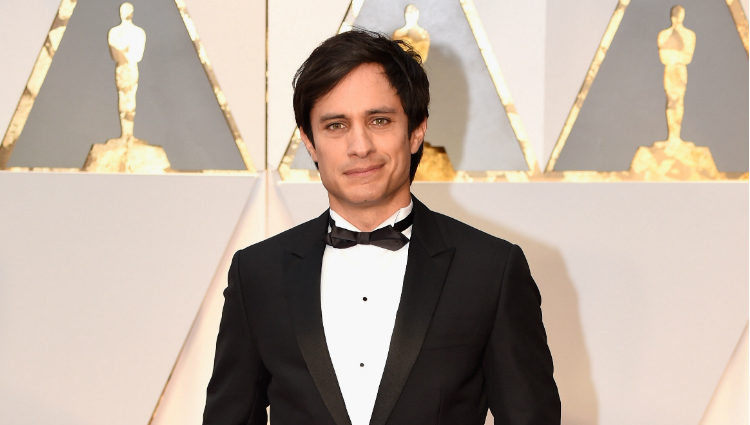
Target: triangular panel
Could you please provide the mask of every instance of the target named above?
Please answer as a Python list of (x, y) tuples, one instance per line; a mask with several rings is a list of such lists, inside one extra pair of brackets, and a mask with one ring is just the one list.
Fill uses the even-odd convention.
[[(119, 136), (118, 93), (115, 83), (115, 63), (110, 55), (108, 31), (120, 23), (120, 0), (102, 0), (82, 2), (63, 0), (48, 37), (4, 138), (0, 152), (0, 167), (18, 170), (38, 169), (75, 171), (81, 167), (91, 146)], [(145, 54), (138, 64), (137, 99), (134, 134), (136, 138), (164, 147), (173, 170), (190, 171), (229, 170), (254, 171), (251, 161), (214, 75), (206, 54), (182, 0), (131, 0), (134, 10), (132, 22), (146, 32)]]
[[(670, 26), (670, 10), (676, 4), (666, 0), (620, 0), (618, 4), (546, 168), (546, 172), (559, 171), (570, 173), (581, 170), (600, 172), (601, 176), (589, 175), (595, 179), (632, 179), (627, 173), (637, 149), (667, 137), (667, 120), (665, 116), (665, 66), (660, 60), (656, 34)], [(696, 34), (697, 40), (692, 60), (687, 66), (687, 78), (682, 125), (682, 138), (711, 149), (717, 167), (729, 177), (746, 175), (748, 168), (748, 73), (747, 52), (743, 45), (747, 37), (747, 21), (737, 1), (684, 0), (680, 3), (685, 9), (684, 25)]]

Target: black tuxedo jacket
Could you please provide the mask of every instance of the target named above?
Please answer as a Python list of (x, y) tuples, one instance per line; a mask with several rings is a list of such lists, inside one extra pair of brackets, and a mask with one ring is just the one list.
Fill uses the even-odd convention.
[[(370, 425), (482, 425), (489, 405), (497, 424), (560, 424), (560, 404), (540, 308), (540, 297), (521, 248), (430, 210), (414, 198), (414, 221), (403, 288), (385, 367), (371, 419)], [(320, 274), (329, 212), (317, 218), (236, 253), (230, 268), (212, 378), (208, 386), (204, 425), (266, 424), (266, 407), (270, 404), (271, 425), (351, 425), (331, 362), (322, 325), (320, 301)]]

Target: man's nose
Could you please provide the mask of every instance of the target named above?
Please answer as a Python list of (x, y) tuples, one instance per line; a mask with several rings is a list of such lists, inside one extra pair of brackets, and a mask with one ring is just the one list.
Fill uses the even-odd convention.
[(367, 131), (366, 125), (355, 125), (352, 129), (348, 143), (348, 150), (347, 152), (349, 156), (365, 157), (374, 151), (374, 145), (371, 133)]

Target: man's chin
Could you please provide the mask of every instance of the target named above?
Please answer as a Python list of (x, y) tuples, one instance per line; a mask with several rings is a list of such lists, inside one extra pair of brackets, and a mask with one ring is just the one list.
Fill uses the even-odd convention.
[(347, 203), (354, 206), (370, 206), (378, 203), (381, 200), (373, 194), (355, 194), (357, 195), (348, 196), (346, 199)]
[[(401, 190), (389, 190), (388, 182), (379, 179), (365, 183), (360, 182), (356, 183), (348, 182), (350, 184), (340, 184), (333, 190), (329, 190), (330, 201), (348, 205), (355, 208), (364, 208), (388, 204), (398, 197)], [(408, 194), (408, 186), (406, 191)]]
[(338, 197), (341, 202), (357, 207), (365, 207), (375, 205), (384, 201), (384, 197), (382, 191), (372, 187), (358, 187), (356, 188), (352, 188), (344, 193), (343, 196)]

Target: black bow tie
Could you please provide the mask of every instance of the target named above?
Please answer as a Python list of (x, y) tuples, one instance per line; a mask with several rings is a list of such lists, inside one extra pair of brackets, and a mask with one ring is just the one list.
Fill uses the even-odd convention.
[(394, 226), (389, 225), (375, 230), (371, 232), (357, 232), (335, 226), (335, 221), (329, 216), (329, 222), (331, 230), (324, 238), (325, 243), (335, 248), (346, 248), (354, 246), (358, 244), (373, 245), (393, 251), (397, 251), (410, 241), (404, 234), (400, 233), (412, 225), (413, 217), (413, 211), (404, 219), (398, 222)]

